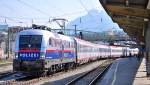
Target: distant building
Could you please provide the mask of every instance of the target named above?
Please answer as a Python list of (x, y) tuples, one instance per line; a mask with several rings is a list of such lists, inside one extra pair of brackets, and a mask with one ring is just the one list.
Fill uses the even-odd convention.
[(111, 28), (107, 30), (108, 34), (108, 35), (113, 36), (114, 34), (113, 29)]
[(1, 47), (0, 49), (0, 60), (3, 59), (4, 59), (4, 51)]
[(17, 26), (12, 26), (14, 27), (10, 27), (8, 28), (10, 33), (15, 33), (21, 31), (25, 29), (29, 29), (28, 28)]
[[(11, 55), (10, 57), (12, 57), (13, 54), (14, 56), (15, 43), (15, 39), (16, 33), (24, 29), (25, 28), (17, 26), (13, 27), (9, 27), (6, 25), (0, 25), (0, 58), (3, 58), (1, 57), (3, 54), (3, 57), (6, 57), (8, 52), (8, 48), (9, 46), (9, 50)], [(8, 46), (8, 33), (9, 35), (9, 41), (10, 41)]]
[(4, 24), (0, 24), (0, 29), (8, 29), (8, 25)]
[(6, 42), (4, 41), (0, 43), (0, 48), (3, 49), (4, 53), (6, 53), (7, 49), (6, 51), (7, 46), (6, 48)]

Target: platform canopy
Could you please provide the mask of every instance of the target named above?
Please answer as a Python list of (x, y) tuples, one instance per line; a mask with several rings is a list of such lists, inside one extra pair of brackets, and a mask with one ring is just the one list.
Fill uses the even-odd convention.
[(118, 23), (121, 28), (130, 36), (136, 38), (137, 38), (138, 43), (139, 42), (143, 42), (144, 44), (145, 40), (145, 37), (144, 39), (145, 33), (148, 27), (148, 23), (150, 18), (150, 1), (148, 0), (99, 0), (100, 2), (103, 6), (107, 13), (112, 17), (113, 21)]

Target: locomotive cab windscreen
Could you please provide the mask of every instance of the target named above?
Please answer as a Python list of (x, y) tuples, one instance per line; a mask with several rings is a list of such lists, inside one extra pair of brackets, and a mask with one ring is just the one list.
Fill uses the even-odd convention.
[(19, 50), (18, 54), (18, 58), (22, 60), (36, 60), (40, 58), (40, 54), (41, 52), (40, 53), (42, 41), (42, 35), (20, 35), (19, 38), (19, 49), (17, 50)]
[(42, 35), (20, 35), (19, 40), (19, 50), (40, 50), (42, 41)]

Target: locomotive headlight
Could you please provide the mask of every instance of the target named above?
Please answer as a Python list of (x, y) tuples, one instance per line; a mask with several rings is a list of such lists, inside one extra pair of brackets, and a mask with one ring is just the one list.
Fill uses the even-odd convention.
[(41, 59), (44, 59), (45, 57), (45, 53), (41, 53), (40, 56)]
[(15, 59), (18, 59), (18, 53), (16, 51), (15, 55)]
[(41, 58), (42, 59), (44, 59), (46, 57), (42, 55)]

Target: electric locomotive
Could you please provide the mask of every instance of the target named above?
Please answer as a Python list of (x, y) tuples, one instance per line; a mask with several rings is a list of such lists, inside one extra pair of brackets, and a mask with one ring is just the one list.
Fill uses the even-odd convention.
[(30, 30), (25, 30), (18, 33), (16, 39), (15, 57), (15, 58), (13, 61), (13, 70), (16, 71), (28, 72), (34, 74), (39, 74), (56, 70), (57, 69), (62, 69), (68, 66), (74, 65), (76, 59), (75, 46), (74, 39), (70, 37), (62, 35), (56, 34), (57, 33), (52, 33), (49, 31), (37, 29), (28, 29)]

